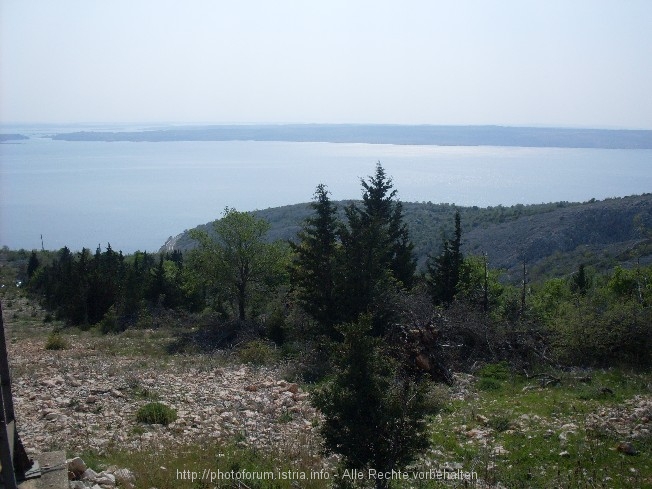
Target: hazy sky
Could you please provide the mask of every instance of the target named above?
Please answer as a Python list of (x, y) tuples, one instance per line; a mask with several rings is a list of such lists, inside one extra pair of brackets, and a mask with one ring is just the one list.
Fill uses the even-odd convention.
[(641, 128), (652, 129), (652, 0), (617, 0), (413, 1), (351, 0), (0, 0), (0, 122), (325, 122), (536, 125)]

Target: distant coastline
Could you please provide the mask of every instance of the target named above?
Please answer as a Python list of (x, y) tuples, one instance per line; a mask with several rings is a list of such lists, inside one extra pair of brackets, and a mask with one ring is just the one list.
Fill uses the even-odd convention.
[(0, 134), (0, 143), (15, 141), (29, 139), (27, 136), (20, 134)]
[(107, 141), (156, 142), (179, 141), (265, 141), (355, 143), (410, 145), (539, 147), (621, 149), (652, 149), (652, 130), (642, 130), (578, 129), (490, 126), (383, 125), (330, 124), (288, 124), (284, 125), (223, 125), (176, 127), (138, 131), (84, 131), (61, 133), (50, 136), (53, 140), (74, 141)]

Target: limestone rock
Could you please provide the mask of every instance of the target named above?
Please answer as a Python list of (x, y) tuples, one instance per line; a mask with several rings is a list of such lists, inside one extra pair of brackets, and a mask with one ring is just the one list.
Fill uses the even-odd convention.
[(116, 482), (122, 487), (130, 489), (134, 488), (135, 481), (135, 477), (133, 473), (129, 469), (123, 468), (117, 470), (113, 472)]

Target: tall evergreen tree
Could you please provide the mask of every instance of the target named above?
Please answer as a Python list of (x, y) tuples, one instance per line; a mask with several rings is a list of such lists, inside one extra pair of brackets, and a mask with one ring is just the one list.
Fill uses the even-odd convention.
[(27, 279), (30, 280), (38, 268), (39, 264), (39, 261), (37, 255), (35, 251), (32, 251), (28, 262), (27, 269), (26, 274), (27, 272)]
[(581, 263), (579, 266), (578, 272), (572, 277), (571, 282), (571, 289), (576, 292), (583, 296), (586, 294), (591, 284), (590, 279), (587, 274), (585, 268), (585, 264)]
[(459, 289), (458, 284), (459, 284), (463, 261), (463, 256), (461, 252), (461, 220), (459, 211), (456, 211), (455, 218), (455, 228), (453, 240), (444, 240), (442, 253), (436, 257), (431, 256), (427, 263), (427, 274), (426, 278), (433, 301), (436, 305), (449, 305), (453, 300)]
[(291, 277), (294, 285), (298, 291), (298, 297), (305, 311), (318, 321), (324, 329), (324, 333), (332, 337), (338, 336), (333, 326), (338, 322), (337, 301), (335, 294), (335, 284), (338, 220), (336, 207), (330, 200), (325, 185), (321, 184), (317, 186), (311, 206), (314, 211), (314, 215), (306, 219), (303, 229), (298, 233), (299, 243), (289, 243), (295, 254), (291, 272)]
[(362, 224), (369, 227), (377, 223), (382, 229), (377, 230), (386, 233), (384, 246), (387, 246), (387, 259), (394, 278), (407, 287), (411, 286), (414, 280), (414, 274), (416, 270), (416, 260), (413, 255), (414, 246), (410, 240), (407, 225), (403, 220), (403, 210), (402, 203), (396, 199), (397, 192), (393, 187), (392, 179), (387, 176), (381, 164), (377, 162), (375, 175), (369, 177), (369, 181), (362, 180), (363, 194), (363, 206), (361, 210)]
[[(416, 264), (412, 251), (413, 247), (408, 234), (407, 227), (403, 221), (402, 206), (395, 198), (396, 192), (393, 188), (392, 180), (386, 174), (379, 162), (375, 174), (369, 177), (368, 181), (362, 180), (363, 194), (362, 206), (352, 204), (346, 208), (347, 226), (340, 226), (340, 237), (343, 249), (339, 288), (345, 313), (343, 319), (347, 321), (355, 321), (360, 314), (370, 312), (373, 307), (383, 308), (383, 296), (395, 286), (409, 287), (413, 281)], [(377, 325), (387, 323), (379, 318), (373, 319)], [(376, 334), (383, 334), (377, 328), (373, 328)]]

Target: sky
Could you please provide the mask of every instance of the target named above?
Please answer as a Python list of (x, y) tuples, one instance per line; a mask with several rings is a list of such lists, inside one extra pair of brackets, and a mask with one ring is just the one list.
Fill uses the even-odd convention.
[(502, 1), (368, 0), (0, 0), (0, 123), (368, 123), (541, 126), (652, 129), (652, 0), (506, 0)]

